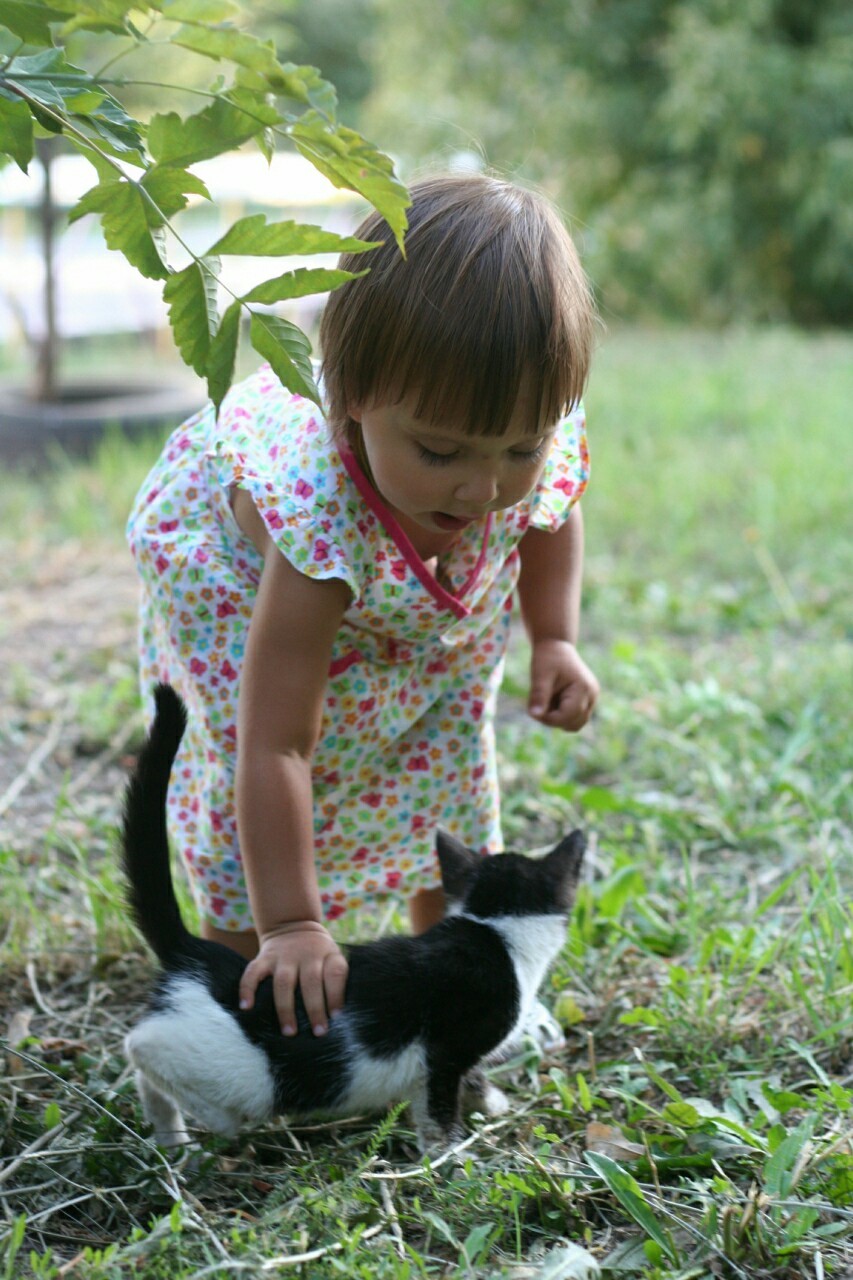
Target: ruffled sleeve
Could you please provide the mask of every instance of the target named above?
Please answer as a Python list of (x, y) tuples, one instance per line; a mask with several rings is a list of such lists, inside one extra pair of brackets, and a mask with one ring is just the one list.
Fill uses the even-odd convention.
[(346, 473), (325, 421), (315, 405), (286, 391), (271, 372), (264, 368), (237, 389), (238, 395), (227, 397), (208, 445), (207, 461), (223, 494), (235, 485), (248, 490), (278, 549), (299, 572), (316, 579), (342, 579), (358, 599), (365, 585), (366, 560)]
[(566, 520), (572, 507), (580, 498), (586, 488), (589, 477), (589, 458), (585, 426), (584, 406), (580, 405), (559, 422), (554, 442), (545, 468), (537, 486), (527, 501), (528, 505), (529, 524), (537, 528), (552, 532), (557, 530)]

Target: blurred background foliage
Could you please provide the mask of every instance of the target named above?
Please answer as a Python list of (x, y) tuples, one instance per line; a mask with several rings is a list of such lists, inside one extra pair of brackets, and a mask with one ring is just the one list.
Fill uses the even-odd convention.
[(405, 180), (424, 170), (472, 161), (539, 185), (557, 202), (573, 226), (607, 320), (666, 315), (714, 324), (737, 320), (847, 325), (853, 321), (853, 13), (849, 0), (406, 0), (259, 0), (253, 7), (253, 30), (274, 38), (283, 57), (316, 64), (339, 89), (342, 117), (397, 157)]

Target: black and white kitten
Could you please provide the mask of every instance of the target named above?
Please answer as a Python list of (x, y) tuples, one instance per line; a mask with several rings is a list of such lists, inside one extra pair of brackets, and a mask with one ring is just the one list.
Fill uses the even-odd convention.
[(440, 831), (436, 844), (448, 906), (448, 917), (419, 937), (395, 936), (347, 948), (349, 967), (345, 1006), (322, 1038), (313, 1036), (298, 998), (298, 1035), (286, 1037), (279, 1030), (270, 978), (260, 984), (252, 1010), (238, 1008), (238, 986), (246, 962), (230, 948), (192, 936), (183, 925), (171, 880), (165, 809), (170, 770), (187, 722), (183, 704), (170, 686), (156, 689), (156, 717), (125, 796), (123, 859), (133, 917), (163, 967), (146, 1013), (126, 1037), (125, 1050), (135, 1069), (144, 1112), (163, 1146), (188, 1143), (182, 1111), (216, 1133), (233, 1136), (244, 1123), (258, 1124), (277, 1113), (347, 1115), (383, 1109), (397, 1100), (409, 1099), (421, 1147), (458, 1138), (463, 1081), (479, 1109), (494, 1114), (506, 1108), (507, 1099), (486, 1081), (479, 1064), (518, 1037), (544, 974), (562, 946), (584, 850), (583, 834), (576, 830), (539, 861), (509, 853), (483, 858)]

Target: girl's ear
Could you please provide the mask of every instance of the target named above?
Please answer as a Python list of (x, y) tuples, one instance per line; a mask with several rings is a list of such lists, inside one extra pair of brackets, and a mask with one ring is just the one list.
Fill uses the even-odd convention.
[(362, 407), (359, 405), (347, 405), (347, 413), (350, 420), (360, 424), (362, 420)]

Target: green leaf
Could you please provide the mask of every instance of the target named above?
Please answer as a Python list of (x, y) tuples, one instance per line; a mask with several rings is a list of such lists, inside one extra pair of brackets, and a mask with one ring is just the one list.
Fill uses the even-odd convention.
[(268, 77), (269, 88), (278, 95), (286, 96), (308, 104), (323, 115), (330, 123), (335, 121), (338, 103), (335, 88), (329, 81), (325, 80), (315, 66), (297, 65), (289, 62), (279, 65), (276, 71)]
[(69, 138), (68, 140), (73, 148), (94, 167), (100, 180), (106, 182), (117, 180), (116, 168), (101, 152), (75, 138)]
[(199, 27), (188, 25), (181, 26), (171, 38), (170, 42), (216, 60), (224, 59), (241, 65), (266, 76), (272, 75), (281, 70), (276, 57), (274, 46), (234, 27)]
[(576, 1079), (580, 1104), (583, 1111), (588, 1114), (593, 1109), (593, 1097), (588, 1085), (583, 1075), (578, 1072)]
[(199, 22), (213, 24), (228, 21), (239, 16), (241, 11), (238, 5), (229, 0), (166, 0), (162, 9), (163, 16), (171, 21), (191, 23)]
[(618, 919), (628, 902), (643, 895), (646, 890), (644, 878), (637, 866), (629, 864), (619, 868), (606, 878), (602, 884), (596, 888), (595, 895), (597, 912), (608, 919)]
[(140, 185), (125, 179), (119, 179), (112, 181), (103, 181), (86, 193), (71, 210), (68, 216), (69, 223), (88, 213), (97, 213), (101, 215), (105, 240), (109, 248), (121, 251), (130, 263), (147, 278), (164, 279), (169, 275), (157, 216), (142, 193)]
[(281, 301), (334, 290), (349, 281), (367, 275), (367, 271), (356, 273), (336, 269), (314, 268), (299, 268), (259, 284), (243, 297), (244, 302), (255, 302), (269, 305)]
[(629, 1215), (664, 1252), (673, 1264), (679, 1264), (678, 1253), (668, 1231), (658, 1222), (644, 1195), (642, 1189), (633, 1177), (610, 1157), (592, 1152), (585, 1152), (585, 1159), (599, 1175), (613, 1194)]
[(681, 1101), (668, 1103), (664, 1108), (662, 1114), (664, 1120), (679, 1128), (692, 1129), (702, 1126), (704, 1122), (697, 1109), (688, 1102)]
[(252, 89), (238, 84), (229, 90), (225, 99), (235, 109), (243, 113), (255, 123), (256, 129), (251, 136), (259, 140), (259, 146), (263, 138), (270, 133), (271, 129), (284, 121), (280, 111), (270, 100), (269, 90), (264, 82), (260, 80), (260, 87)]
[[(314, 67), (278, 62), (273, 42), (265, 42), (233, 26), (201, 26), (187, 25), (179, 28), (172, 38), (173, 43), (215, 60), (226, 60), (262, 79), (265, 91), (292, 98), (317, 110), (329, 121), (334, 121), (337, 108), (337, 96), (334, 88)], [(258, 84), (252, 81), (252, 87), (258, 88)]]
[(61, 29), (61, 38), (66, 39), (77, 31), (106, 32), (121, 36), (126, 36), (130, 33), (128, 29), (129, 24), (122, 20), (116, 20), (107, 16), (99, 16), (90, 12), (78, 14), (67, 21)]
[(620, 1024), (629, 1026), (636, 1025), (642, 1025), (652, 1027), (660, 1027), (664, 1021), (663, 1015), (654, 1009), (642, 1006), (636, 1006), (630, 1010), (620, 1015), (618, 1020)]
[(766, 1081), (761, 1084), (761, 1093), (773, 1109), (782, 1114), (794, 1109), (804, 1108), (809, 1104), (804, 1095), (794, 1092), (782, 1090), (776, 1090)]
[(52, 48), (36, 54), (16, 57), (13, 63), (4, 73), (4, 78), (8, 84), (15, 86), (19, 94), (29, 102), (63, 112), (65, 98), (74, 97), (93, 86), (93, 80), (89, 75), (72, 66), (66, 61), (63, 50)]
[(217, 278), (221, 263), (217, 258), (206, 257), (171, 275), (164, 286), (163, 297), (168, 306), (170, 324), (183, 360), (201, 376), (205, 376), (212, 340), (218, 329)]
[(40, 45), (53, 43), (49, 23), (64, 21), (66, 14), (59, 10), (33, 0), (3, 0), (0, 24), (19, 37), (27, 44)]
[(278, 317), (253, 312), (250, 333), (252, 346), (270, 365), (284, 386), (295, 393), (311, 400), (321, 408), (320, 393), (314, 381), (310, 357), (311, 347), (305, 335), (294, 325)]
[(28, 166), (33, 157), (33, 122), (31, 113), (25, 102), (20, 100), (10, 101), (4, 96), (0, 96), (0, 150), (11, 157), (23, 172), (27, 172)]
[(137, 122), (127, 115), (119, 103), (111, 97), (100, 92), (100, 103), (94, 103), (95, 91), (76, 98), (67, 100), (66, 107), (76, 123), (89, 132), (101, 138), (119, 153), (140, 151), (143, 146), (143, 139)]
[(17, 57), (5, 73), (6, 84), (15, 86), (19, 96), (25, 100), (40, 123), (54, 132), (61, 131), (62, 125), (56, 119), (57, 115), (64, 118), (73, 117), (76, 124), (105, 139), (119, 151), (135, 151), (143, 145), (140, 126), (90, 73), (67, 62), (63, 49), (52, 48), (33, 55)]
[(291, 220), (268, 224), (264, 214), (255, 214), (240, 219), (211, 247), (210, 252), (225, 254), (256, 256), (274, 256), (324, 253), (361, 252), (377, 247), (374, 243), (365, 242), (353, 237), (344, 237), (314, 225), (297, 223)]
[(341, 125), (333, 126), (312, 112), (293, 125), (289, 132), (296, 147), (334, 186), (356, 191), (375, 206), (388, 223), (401, 250), (407, 225), (406, 210), (411, 203), (407, 190), (394, 175), (392, 161), (357, 133)]
[(811, 1141), (816, 1121), (816, 1116), (809, 1116), (782, 1141), (766, 1162), (763, 1172), (764, 1191), (771, 1197), (785, 1198), (791, 1190), (792, 1174), (804, 1148)]
[[(270, 121), (266, 118), (262, 119), (222, 97), (200, 112), (184, 118), (174, 112), (153, 116), (148, 127), (148, 149), (153, 159), (159, 163), (185, 167), (238, 147), (261, 131)], [(280, 118), (277, 113), (272, 112), (276, 122)]]
[(554, 1015), (563, 1027), (572, 1027), (584, 1021), (587, 1015), (570, 993), (564, 991), (558, 997), (554, 1006)]
[(641, 1061), (642, 1065), (649, 1077), (657, 1086), (661, 1091), (675, 1103), (682, 1103), (683, 1099), (678, 1090), (668, 1081), (642, 1056)]
[(207, 359), (206, 370), (208, 393), (218, 413), (222, 402), (233, 380), (236, 357), (239, 340), (242, 303), (237, 299), (224, 312), (215, 335), (211, 341)]
[(187, 194), (197, 194), (209, 200), (211, 198), (205, 183), (195, 175), (186, 170), (169, 166), (163, 167), (156, 165), (149, 169), (141, 180), (141, 184), (161, 211), (165, 218), (169, 218), (187, 205)]
[(25, 1213), (21, 1213), (15, 1220), (5, 1243), (4, 1256), (5, 1269), (4, 1273), (7, 1280), (12, 1280), (14, 1273), (14, 1266), (16, 1257), (23, 1243), (26, 1231), (27, 1217)]

